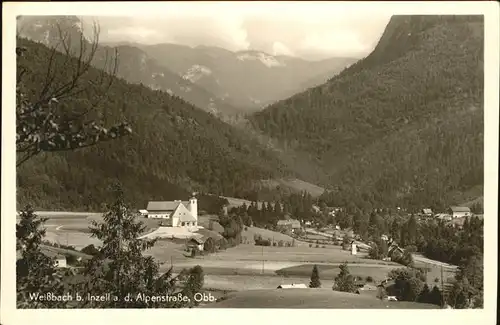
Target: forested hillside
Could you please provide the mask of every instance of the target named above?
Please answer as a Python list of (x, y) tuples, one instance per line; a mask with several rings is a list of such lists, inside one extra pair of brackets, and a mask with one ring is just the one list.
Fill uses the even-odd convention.
[[(243, 134), (215, 117), (189, 104), (177, 97), (139, 85), (130, 84), (121, 79), (116, 79), (95, 109), (95, 114), (108, 125), (125, 119), (133, 130), (131, 135), (109, 142), (101, 143), (94, 147), (58, 153), (44, 153), (28, 161), (17, 169), (18, 204), (30, 203), (37, 209), (76, 209), (99, 208), (100, 203), (109, 201), (108, 185), (117, 180), (122, 183), (132, 204), (139, 208), (144, 206), (146, 200), (177, 199), (191, 190), (242, 197), (250, 193), (254, 182), (261, 179), (270, 179), (294, 174), (285, 172), (279, 160)], [(29, 99), (35, 98), (45, 83), (52, 51), (44, 45), (20, 38), (17, 45), (25, 48), (24, 55), (18, 58), (18, 70), (24, 68), (23, 86)], [(58, 99), (60, 109), (69, 112), (79, 112), (93, 99), (103, 86), (96, 81), (101, 79), (101, 71), (91, 68), (80, 80), (87, 88), (73, 96)], [(53, 67), (57, 67), (58, 72), (52, 86), (57, 87), (71, 79), (74, 66), (79, 62), (55, 51)]]
[(391, 20), (373, 53), (323, 84), (271, 106), (249, 118), (254, 127), (292, 150), (306, 152), (319, 160), (319, 164), (329, 176), (322, 181), (330, 187), (330, 193), (324, 197), (331, 205), (345, 205), (349, 202), (368, 209), (371, 205), (398, 204), (417, 207), (430, 206), (440, 210), (444, 205), (472, 199), (462, 193), (481, 196), (483, 181), (483, 44), (483, 16), (395, 16)]

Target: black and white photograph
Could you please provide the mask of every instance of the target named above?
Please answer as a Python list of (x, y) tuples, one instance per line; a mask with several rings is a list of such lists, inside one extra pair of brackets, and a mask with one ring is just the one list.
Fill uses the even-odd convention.
[(427, 11), (405, 2), (385, 3), (309, 2), (208, 2), (6, 3), (3, 12), (11, 21), (3, 34), (3, 72), (2, 117), (2, 323), (10, 325), (8, 313), (34, 312), (41, 309), (136, 309), (185, 309), (196, 312), (207, 309), (304, 309), (351, 310), (351, 317), (356, 310), (474, 310), (461, 321), (493, 324), (496, 299), (498, 188), (498, 4), (483, 2), (474, 7), (457, 2), (440, 12), (436, 3), (420, 3)]

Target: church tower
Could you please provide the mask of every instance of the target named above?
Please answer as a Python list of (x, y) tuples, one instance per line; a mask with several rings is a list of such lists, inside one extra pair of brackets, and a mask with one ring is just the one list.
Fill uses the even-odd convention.
[(189, 210), (191, 214), (196, 220), (196, 225), (198, 225), (198, 216), (197, 201), (196, 196), (195, 198), (196, 193), (193, 193), (192, 197), (190, 198), (189, 205)]

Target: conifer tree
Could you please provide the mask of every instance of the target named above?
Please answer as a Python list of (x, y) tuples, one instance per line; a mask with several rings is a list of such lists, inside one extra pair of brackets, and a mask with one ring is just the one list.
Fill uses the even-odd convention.
[(16, 264), (17, 308), (63, 308), (67, 305), (67, 301), (50, 301), (41, 299), (37, 299), (38, 295), (51, 294), (62, 296), (66, 292), (64, 287), (63, 278), (73, 274), (68, 270), (57, 270), (54, 264), (54, 260), (43, 253), (40, 246), (45, 235), (45, 229), (41, 228), (47, 219), (38, 217), (34, 212), (29, 205), (20, 214), (20, 222), (16, 226), (16, 250), (21, 254)]
[(347, 262), (344, 262), (343, 264), (339, 266), (340, 272), (335, 278), (335, 283), (333, 287), (334, 292), (335, 291), (348, 292), (355, 292), (354, 278), (350, 273), (349, 269), (348, 268)]
[(319, 272), (317, 266), (318, 265), (314, 265), (312, 271), (309, 287), (312, 288), (317, 288), (321, 287), (321, 284), (319, 276)]
[(99, 239), (102, 243), (98, 254), (88, 261), (83, 273), (88, 280), (82, 284), (81, 292), (95, 296), (109, 294), (110, 299), (103, 301), (84, 301), (84, 307), (111, 308), (134, 308), (183, 307), (187, 303), (182, 301), (175, 302), (145, 301), (145, 297), (165, 294), (174, 295), (180, 292), (176, 287), (177, 278), (172, 277), (172, 267), (162, 275), (159, 271), (159, 263), (152, 257), (143, 255), (144, 251), (154, 246), (156, 240), (144, 239), (138, 239), (146, 229), (142, 222), (136, 221), (136, 216), (129, 208), (125, 202), (124, 195), (121, 187), (118, 183), (112, 189), (116, 197), (115, 202), (110, 207), (108, 212), (104, 214), (102, 222), (93, 221), (90, 227), (91, 236)]

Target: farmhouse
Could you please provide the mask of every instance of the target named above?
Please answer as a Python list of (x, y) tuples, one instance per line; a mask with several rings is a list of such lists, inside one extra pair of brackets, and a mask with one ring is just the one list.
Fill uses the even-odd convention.
[(301, 225), (300, 221), (293, 219), (288, 219), (286, 220), (280, 220), (277, 222), (277, 226), (278, 228), (287, 229), (291, 229), (293, 233), (296, 230), (301, 229)]
[(388, 254), (387, 254), (391, 259), (392, 260), (402, 257), (404, 253), (404, 250), (396, 244), (394, 243), (390, 245), (390, 246), (388, 249)]
[(193, 197), (188, 201), (182, 201), (178, 200), (174, 201), (149, 201), (147, 208), (147, 218), (154, 218), (167, 219), (167, 225), (173, 227), (189, 227), (198, 226), (198, 220), (197, 199)]
[(446, 213), (440, 213), (435, 215), (435, 218), (440, 220), (449, 221), (452, 219), (452, 215), (450, 215)]
[(463, 207), (455, 206), (451, 206), (448, 210), (447, 212), (454, 218), (466, 217), (471, 216), (471, 211), (469, 207)]
[(191, 249), (195, 248), (201, 251), (204, 250), (204, 245), (207, 238), (205, 237), (193, 237), (188, 241), (187, 246), (187, 247)]
[(425, 208), (421, 210), (421, 214), (424, 216), (429, 217), (433, 215), (433, 213), (431, 209), (429, 208)]

